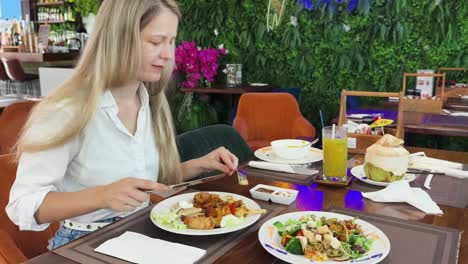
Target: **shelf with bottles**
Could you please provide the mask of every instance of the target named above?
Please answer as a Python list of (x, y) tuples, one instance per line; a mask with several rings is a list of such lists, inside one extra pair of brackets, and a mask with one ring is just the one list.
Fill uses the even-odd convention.
[(40, 23), (60, 23), (69, 22), (74, 23), (76, 20), (76, 16), (74, 12), (73, 11), (71, 6), (66, 7), (64, 6), (58, 6), (56, 7), (39, 7), (37, 10), (37, 21)]
[(67, 23), (65, 22), (75, 23), (77, 19), (77, 15), (74, 9), (74, 0), (63, 1), (51, 0), (36, 0), (36, 14), (37, 22), (41, 24), (46, 23)]
[(50, 26), (49, 41), (49, 45), (58, 46), (65, 46), (68, 39), (75, 38), (76, 36), (77, 29), (77, 25), (71, 24), (54, 24)]

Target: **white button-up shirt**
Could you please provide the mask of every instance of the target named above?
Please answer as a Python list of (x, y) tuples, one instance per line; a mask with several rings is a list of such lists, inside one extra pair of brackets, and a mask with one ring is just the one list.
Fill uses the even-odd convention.
[[(141, 85), (138, 91), (141, 102), (141, 107), (138, 114), (136, 134), (131, 135), (118, 118), (118, 107), (110, 91), (106, 91), (103, 95), (101, 103), (94, 117), (80, 134), (65, 144), (56, 148), (34, 153), (23, 153), (19, 161), (16, 180), (11, 190), (9, 203), (6, 210), (10, 219), (23, 230), (45, 230), (49, 224), (38, 224), (34, 216), (48, 192), (74, 192), (101, 185), (106, 185), (127, 177), (133, 177), (157, 181), (159, 168), (159, 157), (154, 140), (151, 113), (149, 106), (149, 97), (145, 87)], [(118, 216), (123, 217), (134, 212), (127, 213), (117, 212), (110, 209), (100, 209), (100, 210), (70, 219), (84, 224)], [(142, 209), (148, 205), (149, 201), (138, 207), (135, 211)]]

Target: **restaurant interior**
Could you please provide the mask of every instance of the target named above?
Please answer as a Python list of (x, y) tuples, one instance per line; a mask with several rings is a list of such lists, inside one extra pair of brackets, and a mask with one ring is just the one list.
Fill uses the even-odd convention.
[[(0, 0), (0, 263), (330, 263), (468, 263), (468, 21), (468, 1), (446, 0), (136, 0), (134, 5), (124, 2), (129, 0)], [(132, 132), (117, 107), (113, 116), (106, 108), (106, 98), (120, 106), (120, 100), (109, 86), (98, 97), (101, 104), (76, 136), (60, 135), (55, 148), (25, 151), (26, 136), (47, 140), (45, 125), (35, 123), (38, 113), (65, 94), (70, 80), (78, 80), (93, 49), (100, 50), (96, 40), (107, 22), (120, 20), (104, 16), (115, 6), (144, 6), (157, 3), (156, 18), (176, 1), (182, 15), (168, 56), (174, 64), (161, 101), (154, 101), (153, 86), (139, 79), (138, 106)], [(105, 170), (113, 172), (139, 166), (142, 158), (144, 170), (156, 169), (165, 191), (142, 188), (134, 189), (146, 197), (145, 206), (126, 214), (109, 206), (86, 211), (111, 212), (113, 221), (80, 221), (82, 213), (39, 224), (39, 208), (53, 192), (71, 192), (65, 184), (79, 184), (78, 193), (97, 183), (88, 175), (85, 185), (76, 174), (78, 166), (90, 172)], [(101, 130), (107, 123), (113, 124), (130, 139), (124, 148), (104, 142), (118, 137), (111, 130), (99, 145), (83, 134)], [(186, 171), (187, 165), (203, 162), (196, 176), (166, 183), (160, 172)], [(75, 147), (75, 142), (82, 142), (72, 156), (46, 161), (30, 158), (39, 153)], [(157, 130), (147, 126), (154, 137), (141, 146), (137, 143), (143, 117), (148, 117)], [(35, 203), (30, 228), (19, 223), (26, 213), (13, 213), (13, 208)], [(54, 185), (38, 202), (27, 193), (18, 198), (19, 188), (42, 189)], [(65, 216), (78, 202), (71, 198), (53, 209)], [(162, 124), (156, 122), (165, 108), (154, 104), (167, 102), (172, 119)], [(55, 129), (79, 126), (63, 117)], [(173, 142), (177, 158), (171, 159), (164, 142)], [(47, 173), (62, 169), (61, 176), (46, 183)], [(167, 170), (165, 159), (178, 162), (174, 171)], [(54, 247), (57, 237), (67, 237), (68, 242)], [(148, 164), (150, 155), (156, 155), (158, 164)], [(99, 200), (97, 193), (90, 192), (89, 199)], [(144, 115), (145, 103), (153, 111)], [(105, 180), (109, 185), (118, 180), (114, 177)], [(133, 52), (121, 51), (124, 57)], [(127, 41), (116, 37), (115, 42)]]

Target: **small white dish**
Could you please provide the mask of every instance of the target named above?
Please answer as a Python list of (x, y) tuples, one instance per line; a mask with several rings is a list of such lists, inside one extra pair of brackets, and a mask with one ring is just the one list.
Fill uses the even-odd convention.
[(295, 190), (281, 189), (283, 190), (278, 190), (271, 194), (271, 198), (272, 202), (282, 204), (288, 205), (295, 201), (297, 197), (298, 193), (299, 192)]
[[(379, 186), (387, 186), (392, 182), (382, 182), (374, 181), (369, 178), (365, 175), (364, 166), (365, 165), (358, 165), (360, 166), (353, 167), (351, 170), (351, 174), (361, 181), (362, 181), (368, 184)], [(402, 180), (407, 180), (405, 181), (411, 182), (415, 180), (416, 178), (415, 174), (406, 174), (403, 178)]]
[(262, 148), (256, 150), (254, 154), (258, 158), (264, 161), (276, 163), (287, 164), (305, 164), (320, 161), (323, 159), (323, 151), (319, 149), (310, 147), (308, 152), (304, 157), (296, 159), (285, 159), (277, 156), (273, 151), (271, 146)]
[(253, 198), (266, 201), (270, 200), (275, 203), (283, 204), (288, 205), (295, 201), (297, 197), (299, 191), (262, 184), (258, 184), (253, 188), (249, 190)]

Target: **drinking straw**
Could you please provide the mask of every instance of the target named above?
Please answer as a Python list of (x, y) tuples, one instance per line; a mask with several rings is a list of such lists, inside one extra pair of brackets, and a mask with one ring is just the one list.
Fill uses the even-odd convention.
[(320, 109), (319, 114), (320, 112), (320, 118), (322, 126), (322, 128), (325, 127), (323, 117), (322, 111)]
[(335, 124), (333, 124), (332, 129), (332, 139), (335, 139)]
[[(382, 125), (380, 126), (382, 131), (383, 135), (385, 135), (385, 133)], [(380, 121), (381, 117), (380, 115), (378, 119), (379, 119)]]

